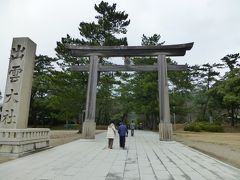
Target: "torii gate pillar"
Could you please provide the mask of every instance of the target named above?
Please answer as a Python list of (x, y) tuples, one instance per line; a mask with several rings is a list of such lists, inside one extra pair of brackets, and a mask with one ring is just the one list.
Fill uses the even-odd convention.
[(86, 108), (85, 121), (83, 122), (82, 133), (82, 137), (86, 139), (94, 139), (95, 137), (95, 133), (96, 125), (95, 118), (96, 100), (97, 81), (98, 74), (97, 76), (98, 68), (98, 56), (93, 55), (91, 56), (90, 57), (90, 65), (88, 83), (87, 95)]
[(168, 141), (172, 140), (172, 125), (170, 121), (170, 116), (169, 99), (168, 88), (167, 71), (167, 67), (166, 56), (163, 54), (159, 55), (158, 56), (158, 78), (159, 98), (159, 115), (160, 119), (159, 128), (159, 132), (160, 140), (164, 141)]

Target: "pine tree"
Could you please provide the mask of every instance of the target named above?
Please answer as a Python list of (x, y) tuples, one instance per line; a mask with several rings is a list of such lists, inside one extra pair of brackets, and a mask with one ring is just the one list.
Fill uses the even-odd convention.
[[(84, 45), (105, 46), (114, 46), (127, 45), (127, 38), (123, 36), (127, 33), (127, 27), (130, 23), (130, 20), (128, 20), (128, 15), (123, 11), (116, 10), (117, 4), (111, 4), (103, 1), (98, 4), (99, 5), (95, 4), (94, 8), (98, 14), (95, 17), (95, 21), (91, 22), (81, 22), (79, 25), (80, 38), (72, 38), (69, 34), (59, 42), (57, 42), (56, 52), (59, 59), (58, 64), (61, 69), (65, 73), (69, 76), (67, 82), (75, 80), (76, 85), (80, 82), (79, 87), (81, 87), (79, 90), (79, 94), (85, 94), (82, 92), (86, 92), (87, 85), (88, 73), (84, 72), (72, 72), (70, 69), (72, 65), (82, 65), (89, 64), (89, 59), (85, 57), (78, 58), (72, 57), (68, 50), (66, 46), (68, 44)], [(112, 73), (99, 73), (97, 101), (97, 120), (96, 118), (97, 123), (106, 124), (108, 119), (110, 119), (112, 110), (112, 91), (114, 80)], [(75, 112), (75, 116), (84, 109), (85, 100), (81, 97), (81, 102), (78, 107), (78, 111)], [(67, 88), (69, 92), (74, 90), (75, 87), (70, 85), (73, 83), (69, 83)], [(105, 59), (101, 58), (99, 63), (106, 64), (110, 64)], [(79, 101), (79, 98), (73, 98), (72, 104), (76, 104), (76, 101)], [(66, 101), (63, 97), (61, 102), (58, 103), (63, 103)], [(63, 113), (68, 110), (64, 109), (61, 112)], [(72, 114), (71, 116), (67, 118), (73, 118)], [(56, 85), (61, 87), (61, 84)], [(71, 76), (75, 78), (70, 79)]]

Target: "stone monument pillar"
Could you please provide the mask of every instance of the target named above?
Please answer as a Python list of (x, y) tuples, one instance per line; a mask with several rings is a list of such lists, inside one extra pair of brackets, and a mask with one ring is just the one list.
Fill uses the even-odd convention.
[(12, 156), (17, 157), (29, 151), (48, 146), (49, 144), (49, 129), (27, 129), (30, 102), (32, 83), (35, 56), (36, 48), (36, 44), (28, 38), (14, 38), (13, 40), (10, 58), (9, 61), (8, 73), (4, 97), (2, 112), (2, 116), (0, 122), (0, 155)]
[(167, 71), (167, 67), (166, 56), (164, 55), (158, 55), (158, 77), (159, 95), (159, 109), (160, 107), (159, 116), (160, 117), (159, 130), (160, 140), (165, 141), (170, 141), (172, 138), (172, 125), (170, 121), (170, 117), (169, 100), (168, 88)]
[(1, 128), (18, 129), (22, 129), (27, 128), (29, 109), (31, 93), (33, 72), (36, 48), (36, 44), (28, 38), (22, 39), (24, 38), (14, 38), (13, 40), (10, 58), (9, 63), (7, 80), (6, 84), (5, 93), (2, 112), (2, 117), (0, 125)]
[(82, 134), (83, 138), (88, 139), (94, 139), (95, 137), (95, 133), (96, 125), (95, 118), (96, 100), (97, 81), (98, 74), (98, 56), (92, 55), (94, 56), (90, 56), (90, 67), (89, 72), (88, 87), (87, 94), (86, 107), (85, 120), (83, 124)]

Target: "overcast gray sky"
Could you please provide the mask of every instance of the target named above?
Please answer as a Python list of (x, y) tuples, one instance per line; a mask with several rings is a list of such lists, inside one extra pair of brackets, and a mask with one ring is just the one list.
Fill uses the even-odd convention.
[[(149, 36), (155, 33), (161, 34), (163, 40), (168, 44), (174, 44), (191, 42), (195, 43), (193, 49), (186, 54), (183, 58), (174, 58), (178, 63), (183, 64), (187, 63), (191, 65), (198, 64), (219, 62), (222, 57), (227, 54), (240, 52), (240, 15), (239, 11), (240, 5), (240, 0), (114, 0), (105, 0), (110, 3), (117, 3), (117, 10), (123, 10), (128, 13), (131, 20), (128, 30), (127, 36), (129, 45), (140, 45), (142, 34)], [(13, 37), (28, 37), (37, 43), (37, 55), (41, 54), (51, 56), (55, 56), (54, 49), (57, 41), (69, 34), (73, 37), (79, 37), (78, 25), (82, 21), (93, 21), (96, 14), (93, 4), (101, 2), (99, 0), (7, 0), (0, 0), (0, 20), (1, 24), (0, 33), (0, 91), (4, 94), (8, 65), (8, 59), (10, 55), (10, 50)]]

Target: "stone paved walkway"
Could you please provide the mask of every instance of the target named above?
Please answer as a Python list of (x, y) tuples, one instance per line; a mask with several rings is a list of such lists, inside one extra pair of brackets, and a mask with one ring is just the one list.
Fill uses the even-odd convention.
[(0, 165), (0, 180), (124, 180), (155, 180), (159, 179), (166, 180), (188, 180), (221, 179), (223, 180), (240, 179), (240, 170), (212, 158), (197, 151), (187, 147), (177, 142), (160, 142), (157, 133), (142, 131), (136, 131), (134, 137), (127, 137), (126, 150), (123, 150), (118, 147), (118, 138), (114, 143), (114, 149), (110, 150), (106, 148), (107, 142), (105, 138), (105, 133), (97, 135), (95, 140), (79, 140), (63, 145), (44, 151), (1, 164)]

